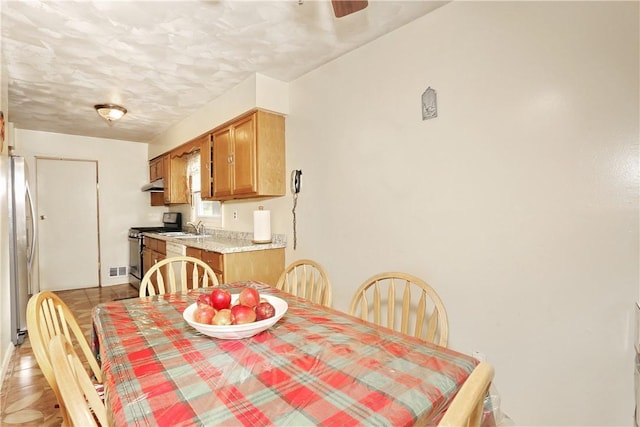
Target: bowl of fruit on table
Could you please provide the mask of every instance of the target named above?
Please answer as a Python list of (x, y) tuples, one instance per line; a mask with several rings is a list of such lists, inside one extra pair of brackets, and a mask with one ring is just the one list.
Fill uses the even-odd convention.
[(221, 339), (239, 339), (251, 337), (273, 326), (286, 312), (288, 308), (288, 303), (280, 298), (270, 295), (260, 295), (256, 288), (244, 287), (239, 294), (231, 294), (227, 289), (215, 288), (210, 292), (199, 295), (197, 302), (190, 305), (183, 311), (183, 317), (187, 323), (198, 331), (208, 336)]

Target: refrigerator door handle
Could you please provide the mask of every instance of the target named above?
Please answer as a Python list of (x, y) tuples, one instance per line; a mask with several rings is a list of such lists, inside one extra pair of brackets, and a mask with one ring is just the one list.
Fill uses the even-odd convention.
[[(30, 208), (31, 212), (31, 223), (33, 232), (30, 253), (27, 259), (28, 270), (31, 274), (32, 264), (35, 254), (35, 250), (37, 239), (37, 230), (35, 218), (35, 209), (33, 199), (28, 182), (25, 184), (26, 190), (26, 195), (29, 201)], [(31, 288), (31, 281), (29, 281), (29, 288)], [(32, 289), (29, 289), (29, 293), (32, 294)]]

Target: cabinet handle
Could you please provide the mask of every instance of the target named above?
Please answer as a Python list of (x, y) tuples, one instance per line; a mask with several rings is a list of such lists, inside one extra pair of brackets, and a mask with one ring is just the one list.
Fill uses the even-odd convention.
[(228, 159), (228, 163), (233, 163), (233, 155), (229, 155)]

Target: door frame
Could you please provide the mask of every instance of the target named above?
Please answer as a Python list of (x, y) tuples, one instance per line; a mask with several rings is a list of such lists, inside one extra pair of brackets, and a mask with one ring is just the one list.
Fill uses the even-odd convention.
[[(37, 164), (38, 160), (70, 161), (71, 162), (80, 162), (95, 163), (95, 177), (96, 199), (96, 230), (97, 234), (96, 238), (97, 242), (97, 250), (98, 288), (102, 288), (101, 271), (101, 246), (100, 235), (101, 237), (100, 228), (100, 206), (99, 199), (100, 201), (99, 186), (99, 164), (98, 160), (90, 159), (43, 156), (34, 156), (35, 162), (35, 175), (36, 181), (35, 185), (37, 190), (37, 179), (38, 173)], [(40, 197), (36, 194), (36, 200)], [(38, 264), (38, 271), (39, 269), (39, 262)], [(37, 248), (39, 250), (39, 244)], [(39, 277), (39, 270), (38, 275)]]

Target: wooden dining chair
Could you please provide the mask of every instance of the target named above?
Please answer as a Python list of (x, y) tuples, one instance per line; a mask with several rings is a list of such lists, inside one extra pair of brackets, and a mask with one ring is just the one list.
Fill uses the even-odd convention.
[(55, 378), (69, 418), (74, 426), (108, 426), (105, 407), (80, 359), (71, 344), (64, 335), (57, 335), (51, 339), (48, 348)]
[(85, 336), (75, 317), (63, 300), (51, 291), (43, 291), (31, 296), (27, 306), (27, 319), (28, 337), (37, 362), (42, 372), (57, 398), (63, 419), (63, 425), (71, 425), (67, 411), (56, 380), (49, 352), (49, 342), (56, 336), (64, 336), (67, 341), (80, 350), (93, 375), (95, 383), (102, 384), (102, 373), (97, 361)]
[(445, 308), (439, 296), (434, 289), (423, 280), (412, 275), (400, 272), (384, 272), (367, 279), (356, 291), (352, 300), (349, 313), (366, 321), (372, 321), (376, 324), (446, 347), (448, 342), (448, 320)]
[(276, 288), (307, 299), (330, 308), (332, 304), (332, 293), (331, 284), (328, 275), (322, 265), (310, 259), (300, 259), (287, 266), (279, 278)]
[(141, 282), (138, 296), (143, 297), (153, 295), (160, 295), (197, 288), (212, 287), (220, 285), (213, 269), (205, 262), (197, 258), (187, 256), (168, 257), (153, 265), (145, 274)]
[(494, 370), (493, 366), (486, 362), (480, 362), (475, 368), (457, 393), (438, 424), (438, 427), (478, 427), (481, 425), (485, 399), (488, 394), (494, 375)]

